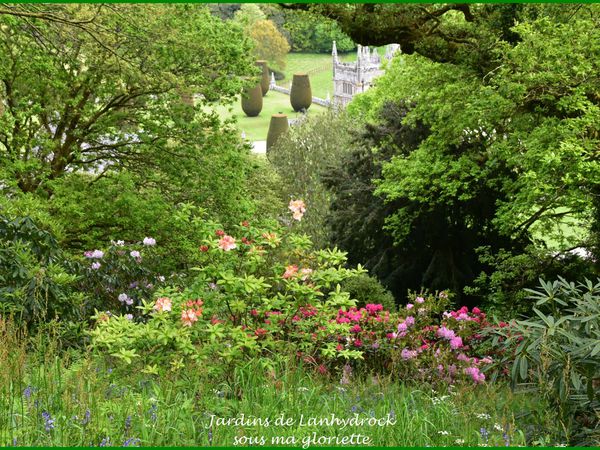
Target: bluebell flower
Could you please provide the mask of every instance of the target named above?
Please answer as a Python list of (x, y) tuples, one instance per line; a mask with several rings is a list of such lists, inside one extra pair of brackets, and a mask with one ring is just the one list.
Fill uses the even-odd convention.
[(27, 386), (24, 390), (23, 392), (23, 396), (28, 400), (30, 399), (32, 394), (33, 390), (31, 386)]
[(131, 425), (132, 418), (131, 415), (128, 415), (125, 420), (125, 431), (128, 431), (130, 429)]
[(110, 446), (110, 437), (106, 437), (100, 442), (99, 446), (101, 447)]
[(91, 416), (91, 411), (88, 409), (87, 408), (83, 419), (81, 423), (82, 425), (86, 425), (89, 423)]
[(142, 441), (138, 438), (128, 438), (123, 444), (124, 447), (135, 446), (141, 442)]
[(52, 419), (51, 415), (47, 411), (43, 411), (42, 413), (42, 417), (44, 420), (45, 430), (48, 432), (55, 428), (54, 419)]
[(489, 434), (488, 433), (487, 429), (484, 427), (483, 426), (480, 430), (480, 432), (481, 436), (485, 443), (487, 443)]

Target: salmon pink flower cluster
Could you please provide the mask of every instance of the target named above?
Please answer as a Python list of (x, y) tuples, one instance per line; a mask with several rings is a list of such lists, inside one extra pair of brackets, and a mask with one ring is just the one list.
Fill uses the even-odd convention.
[(172, 302), (170, 298), (166, 297), (161, 297), (156, 300), (154, 307), (154, 311), (155, 310), (158, 312), (167, 312), (172, 310)]
[(294, 277), (298, 272), (298, 266), (296, 265), (291, 265), (287, 266), (283, 275), (281, 276), (285, 279), (288, 279)]
[(199, 317), (193, 309), (183, 309), (181, 315), (181, 319), (183, 323), (184, 327), (185, 326), (191, 327), (195, 322), (197, 322)]
[(298, 221), (300, 221), (305, 213), (306, 209), (305, 203), (301, 200), (291, 200), (289, 203), (288, 208), (293, 214), (293, 218)]
[(237, 248), (236, 242), (234, 238), (228, 235), (223, 235), (223, 237), (219, 240), (218, 245), (218, 247), (224, 251), (229, 251), (234, 249)]
[(189, 309), (193, 310), (196, 316), (199, 317), (202, 315), (203, 310), (202, 308), (203, 302), (200, 298), (195, 300), (188, 300), (185, 304), (185, 306)]

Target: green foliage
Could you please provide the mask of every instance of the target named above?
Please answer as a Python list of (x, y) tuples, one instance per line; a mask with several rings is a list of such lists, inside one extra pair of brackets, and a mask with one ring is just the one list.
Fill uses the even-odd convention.
[(75, 291), (78, 278), (73, 269), (65, 259), (54, 236), (50, 233), (40, 228), (28, 217), (14, 217), (0, 216), (0, 316), (12, 315), (19, 323), (36, 324), (56, 318), (67, 319), (82, 319), (84, 294)]
[[(310, 252), (310, 240), (302, 236), (258, 229), (245, 223), (236, 227), (238, 238), (233, 238), (207, 224), (201, 236), (203, 244), (200, 248), (199, 275), (189, 288), (181, 292), (171, 289), (158, 290), (156, 303), (143, 301), (137, 307), (142, 314), (139, 320), (129, 320), (123, 316), (111, 316), (103, 312), (96, 314), (98, 325), (92, 332), (94, 349), (130, 364), (139, 358), (141, 367), (156, 365), (164, 367), (181, 360), (222, 362), (223, 368), (246, 357), (254, 358), (275, 351), (283, 352), (286, 345), (282, 339), (293, 322), (291, 318), (305, 308), (334, 311), (354, 304), (346, 293), (340, 291), (339, 284), (349, 277), (362, 271), (360, 267), (354, 270), (344, 268), (345, 255), (337, 250)], [(318, 353), (323, 342), (318, 340), (300, 345), (299, 349), (309, 353)], [(321, 325), (330, 332), (341, 326), (323, 321)], [(273, 321), (261, 320), (273, 314)]]
[[(25, 192), (51, 191), (50, 183), (70, 172), (82, 170), (100, 174), (109, 169), (122, 170), (126, 168), (143, 176), (151, 172), (148, 183), (169, 179), (168, 188), (195, 182), (192, 169), (217, 147), (219, 152), (237, 146), (216, 116), (205, 112), (202, 106), (214, 101), (234, 100), (243, 86), (242, 78), (253, 73), (249, 47), (237, 25), (212, 17), (206, 8), (192, 5), (120, 5), (110, 8), (68, 5), (49, 8), (70, 15), (72, 21), (87, 19), (95, 31), (75, 33), (67, 22), (0, 15), (2, 40), (7, 44), (0, 49), (0, 77), (4, 82), (1, 96), (10, 106), (0, 118), (0, 159), (7, 175)], [(194, 106), (184, 99), (192, 94), (200, 94)], [(36, 28), (36, 34), (27, 33), (28, 25)]]
[(281, 184), (282, 198), (302, 198), (309, 207), (309, 211), (298, 226), (302, 232), (309, 234), (317, 247), (323, 247), (329, 243), (330, 229), (326, 221), (332, 196), (323, 184), (323, 178), (332, 167), (336, 166), (342, 155), (350, 151), (352, 137), (359, 124), (342, 111), (330, 112), (317, 116), (308, 115), (301, 123), (296, 125), (269, 150), (268, 158), (280, 176), (286, 182)]
[(556, 407), (567, 440), (573, 445), (597, 445), (600, 441), (600, 357), (600, 278), (596, 284), (588, 280), (576, 284), (561, 278), (553, 283), (540, 280), (541, 288), (529, 291), (531, 300), (535, 301), (534, 316), (524, 320), (517, 320), (508, 327), (495, 331), (497, 345), (501, 345), (506, 351), (504, 361), (513, 361), (511, 373), (514, 383), (528, 382), (551, 404)]
[(337, 48), (339, 52), (348, 52), (354, 50), (356, 46), (352, 40), (344, 33), (340, 29), (336, 22), (330, 20), (304, 11), (287, 11), (285, 15), (285, 22), (283, 26), (290, 34), (290, 40), (292, 51), (299, 52), (331, 53), (333, 41), (336, 41)]
[[(378, 115), (393, 102), (407, 105), (407, 112), (398, 126), (406, 130), (424, 130), (416, 141), (408, 142), (402, 137), (391, 142), (385, 136), (375, 142), (374, 149), (387, 153), (377, 191), (391, 210), (385, 213), (385, 224), (399, 249), (412, 248), (412, 253), (435, 248), (430, 265), (422, 265), (417, 273), (431, 273), (434, 277), (423, 282), (426, 287), (439, 282), (460, 292), (484, 271), (487, 275), (496, 270), (478, 257), (479, 247), (487, 247), (488, 256), (506, 252), (519, 257), (531, 244), (535, 250), (531, 255), (542, 255), (544, 266), (554, 264), (554, 254), (589, 245), (586, 233), (565, 233), (565, 226), (586, 228), (594, 214), (593, 191), (600, 178), (600, 168), (597, 157), (599, 112), (598, 81), (592, 74), (598, 71), (598, 48), (597, 15), (581, 10), (565, 25), (560, 14), (554, 9), (554, 15), (544, 15), (511, 28), (518, 38), (500, 42), (494, 48), (494, 66), (482, 77), (480, 65), (466, 58), (461, 64), (435, 63), (414, 55), (395, 59), (375, 88), (358, 97), (351, 106), (352, 113), (361, 114), (384, 128)], [(427, 236), (414, 236), (426, 230)], [(571, 55), (567, 63), (565, 53)]]
[(387, 290), (381, 284), (375, 277), (365, 274), (361, 274), (349, 278), (343, 282), (341, 286), (343, 290), (349, 293), (351, 298), (356, 299), (358, 307), (363, 307), (370, 303), (383, 305), (384, 309), (388, 311), (396, 311), (396, 305), (393, 295)]

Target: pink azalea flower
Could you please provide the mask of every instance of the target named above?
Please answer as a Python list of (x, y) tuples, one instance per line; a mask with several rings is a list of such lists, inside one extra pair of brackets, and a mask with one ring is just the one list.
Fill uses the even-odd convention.
[(368, 313), (373, 315), (377, 313), (376, 312), (384, 310), (383, 309), (383, 305), (379, 304), (367, 304), (365, 307)]
[(351, 326), (350, 332), (354, 333), (358, 333), (362, 331), (361, 326), (357, 324), (352, 327)]
[(234, 238), (228, 235), (224, 235), (219, 241), (218, 246), (221, 249), (225, 251), (229, 251), (233, 249), (237, 248), (237, 246)]
[(139, 251), (135, 250), (134, 250), (130, 252), (130, 256), (134, 258), (140, 258), (141, 255)]
[(313, 270), (309, 268), (304, 268), (300, 270), (301, 278), (302, 281), (306, 281), (309, 277), (312, 274)]
[(305, 213), (306, 209), (305, 203), (301, 200), (291, 200), (288, 206), (289, 210), (292, 211), (294, 219), (300, 221)]
[(416, 303), (421, 304), (425, 302), (425, 299), (424, 298), (419, 296), (415, 299)]
[(153, 238), (149, 237), (145, 237), (143, 240), (143, 244), (147, 246), (152, 246), (156, 245), (156, 240)]
[(405, 322), (401, 322), (400, 324), (399, 322), (397, 329), (399, 333), (404, 332), (406, 331), (408, 327)]
[(284, 279), (288, 279), (294, 276), (298, 273), (298, 266), (296, 265), (290, 265), (288, 266), (287, 266), (283, 276)]
[(194, 310), (190, 309), (186, 309), (188, 310), (183, 310), (181, 315), (181, 319), (185, 327), (186, 326), (190, 326), (198, 320), (198, 318)]
[(172, 302), (170, 298), (166, 297), (161, 297), (156, 300), (154, 307), (155, 310), (159, 312), (167, 311), (171, 311), (172, 307)]
[(413, 308), (414, 306), (413, 304), (409, 303), (406, 305), (406, 309), (409, 310)]
[(97, 262), (93, 262), (95, 263), (92, 263), (91, 267), (93, 270), (97, 270), (101, 267), (101, 263)]
[(411, 326), (414, 325), (415, 321), (415, 320), (413, 316), (409, 316), (405, 318), (405, 323), (407, 326)]

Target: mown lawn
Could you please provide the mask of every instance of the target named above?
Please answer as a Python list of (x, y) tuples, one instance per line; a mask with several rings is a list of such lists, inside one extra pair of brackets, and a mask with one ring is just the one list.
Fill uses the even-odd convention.
[[(258, 117), (251, 118), (246, 116), (241, 109), (240, 100), (229, 106), (221, 106), (216, 108), (217, 112), (223, 117), (236, 119), (240, 133), (244, 132), (248, 140), (253, 141), (266, 140), (267, 133), (271, 115), (277, 113), (285, 113), (291, 118), (295, 118), (299, 115), (292, 110), (289, 100), (289, 96), (280, 93), (269, 91), (263, 99), (263, 109)], [(333, 96), (333, 69), (332, 58), (330, 54), (303, 53), (289, 53), (287, 57), (285, 72), (286, 76), (284, 80), (279, 80), (276, 84), (288, 88), (294, 73), (309, 73), (313, 96), (326, 99), (327, 95)], [(357, 58), (355, 52), (339, 54), (341, 61), (353, 61)], [(309, 114), (318, 114), (323, 112), (327, 109), (313, 103), (309, 110)], [(380, 50), (382, 55), (384, 50)]]
[[(294, 112), (290, 104), (289, 96), (278, 92), (269, 91), (263, 99), (263, 108), (259, 116), (255, 117), (247, 117), (242, 110), (240, 101), (228, 106), (220, 106), (215, 109), (221, 117), (234, 118), (236, 119), (240, 133), (245, 132), (246, 138), (251, 141), (257, 141), (266, 140), (270, 119), (272, 114), (281, 113), (287, 114), (289, 118), (297, 118), (299, 113)], [(327, 109), (314, 103), (308, 110), (308, 114), (320, 114)]]

